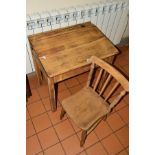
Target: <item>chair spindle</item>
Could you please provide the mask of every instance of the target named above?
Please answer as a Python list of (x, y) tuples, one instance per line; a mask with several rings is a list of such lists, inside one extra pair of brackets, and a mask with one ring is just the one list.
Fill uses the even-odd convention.
[(110, 105), (110, 107), (109, 105), (110, 110), (115, 106), (126, 93), (126, 91), (124, 90), (122, 91), (121, 91), (119, 95), (116, 97)]
[(118, 86), (119, 84), (119, 82), (116, 82), (114, 86), (113, 86), (111, 90), (108, 94), (105, 99), (106, 102), (113, 93)]
[(105, 81), (108, 75), (109, 74), (105, 71), (107, 70), (104, 70), (103, 75), (101, 77), (100, 83), (98, 85), (98, 89), (101, 90), (102, 86), (102, 85)]
[(97, 87), (101, 78), (102, 72), (103, 74), (103, 69), (101, 68), (98, 76), (93, 89), (96, 90)]
[(101, 96), (105, 89), (112, 77), (110, 74), (109, 74), (103, 86), (102, 87), (101, 92), (100, 90), (99, 96)]
[(88, 88), (90, 85), (93, 74), (95, 66), (94, 62), (93, 64), (92, 62), (90, 72), (88, 77), (87, 86)]

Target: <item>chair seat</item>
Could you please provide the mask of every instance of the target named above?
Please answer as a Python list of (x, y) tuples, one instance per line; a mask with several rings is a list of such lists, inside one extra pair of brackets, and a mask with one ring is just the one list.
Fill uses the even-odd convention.
[(77, 126), (84, 130), (86, 130), (90, 127), (99, 119), (106, 115), (109, 111), (109, 104), (102, 99), (104, 98), (102, 98), (89, 87), (85, 87), (75, 94), (63, 100), (62, 105), (64, 109), (72, 120), (73, 120)]

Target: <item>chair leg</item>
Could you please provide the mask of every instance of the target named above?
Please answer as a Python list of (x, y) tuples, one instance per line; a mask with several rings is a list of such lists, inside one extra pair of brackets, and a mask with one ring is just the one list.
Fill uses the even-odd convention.
[(60, 117), (61, 121), (64, 116), (66, 112), (62, 107)]
[(106, 114), (103, 118), (104, 122), (105, 120), (106, 122), (107, 116)]
[(81, 136), (80, 146), (82, 147), (84, 144), (87, 137), (87, 131), (83, 130)]

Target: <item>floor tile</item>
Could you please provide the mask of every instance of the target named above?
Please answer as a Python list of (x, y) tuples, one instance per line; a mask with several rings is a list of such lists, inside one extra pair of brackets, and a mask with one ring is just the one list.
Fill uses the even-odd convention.
[(39, 152), (41, 153), (37, 153), (36, 155), (44, 155), (43, 152)]
[[(99, 141), (99, 140), (95, 133), (93, 131), (89, 134), (88, 135), (85, 141), (84, 148), (88, 148), (90, 146), (94, 144), (98, 141)], [(81, 133), (83, 132), (79, 132), (78, 135), (78, 136), (81, 141)]]
[(85, 72), (87, 73), (84, 73), (76, 77), (80, 83), (86, 82), (88, 80), (88, 76), (89, 72)]
[(85, 151), (82, 152), (76, 155), (87, 155)]
[(42, 131), (43, 130), (51, 126), (52, 125), (49, 118), (48, 119), (48, 115), (45, 113), (43, 114), (38, 116), (32, 119), (34, 126), (36, 130), (36, 132)]
[(51, 110), (51, 106), (49, 97), (42, 99), (42, 103), (44, 104), (46, 111), (47, 111)]
[(74, 86), (79, 85), (79, 81), (75, 78), (71, 78), (66, 80), (65, 79), (65, 83), (68, 88), (70, 88)]
[(70, 137), (61, 142), (63, 146), (63, 148), (64, 148), (67, 155), (76, 155), (78, 153), (82, 152), (83, 150), (82, 146), (81, 148), (80, 146), (80, 142), (78, 138), (77, 139), (77, 135), (74, 135)]
[(127, 151), (125, 150), (122, 151), (117, 154), (118, 155), (128, 155)]
[(45, 155), (65, 155), (64, 151), (63, 150), (61, 145), (60, 144), (60, 143), (57, 144), (51, 147), (44, 151)]
[(122, 51), (129, 52), (129, 45), (125, 45), (123, 46), (119, 46), (118, 49)]
[(82, 88), (86, 86), (86, 82), (82, 82), (84, 83), (81, 83)]
[(54, 128), (55, 128), (59, 138), (61, 139), (59, 140), (62, 140), (74, 134), (75, 132), (72, 127), (69, 121), (70, 120), (64, 120), (64, 121), (54, 126)]
[(126, 76), (129, 77), (129, 65), (128, 64), (123, 66), (122, 67), (122, 68)]
[(43, 149), (45, 149), (59, 142), (58, 138), (52, 126), (51, 128), (49, 128), (39, 133), (38, 136), (39, 139)]
[(49, 96), (48, 88), (47, 84), (43, 84), (45, 85), (42, 85), (36, 89), (38, 90), (40, 96), (42, 97), (40, 98), (44, 98)]
[(57, 100), (57, 108), (62, 106), (59, 100)]
[(58, 92), (60, 92), (66, 90), (67, 88), (64, 81), (60, 82), (58, 84)]
[(36, 101), (40, 100), (40, 97), (37, 91), (37, 89), (31, 89), (32, 96), (29, 97), (28, 100), (27, 104), (29, 104)]
[(82, 87), (81, 85), (76, 85), (78, 86), (75, 86), (68, 89), (71, 91), (71, 94), (74, 94), (83, 88)]
[(120, 54), (117, 55), (115, 60), (114, 65), (119, 66), (123, 66), (128, 64), (129, 62), (128, 56), (129, 58), (128, 53), (129, 55), (128, 51), (121, 51)]
[(62, 120), (60, 120), (60, 116), (61, 110), (63, 108), (59, 107), (58, 106), (57, 111), (54, 112), (50, 111), (48, 113), (50, 119), (53, 125), (55, 125), (64, 120), (68, 118), (66, 116), (65, 114)]
[(29, 120), (30, 118), (30, 116), (26, 108), (26, 120)]
[(128, 105), (124, 97), (123, 99), (113, 108), (117, 111)]
[(129, 128), (126, 126), (120, 129), (120, 130), (116, 132), (116, 134), (121, 143), (121, 145), (122, 143), (124, 147), (127, 147), (129, 144)]
[(27, 138), (26, 143), (26, 155), (35, 155), (37, 153), (41, 152), (42, 150), (36, 135), (33, 136), (29, 138)]
[(35, 134), (35, 131), (32, 123), (31, 120), (27, 120), (29, 121), (26, 121), (26, 137), (29, 137)]
[(125, 95), (124, 99), (127, 104), (129, 104), (129, 94)]
[(113, 134), (111, 134), (111, 135), (102, 140), (101, 142), (106, 149), (108, 153), (108, 154), (113, 155), (117, 154), (119, 152), (123, 149), (123, 147), (120, 143), (116, 136)]
[(117, 113), (114, 113), (110, 115), (106, 118), (108, 119), (106, 120), (113, 130), (114, 131), (118, 130), (119, 129), (123, 126), (125, 125), (125, 124), (121, 118)]
[(112, 133), (112, 130), (105, 121), (101, 121), (98, 125), (94, 130), (94, 131), (100, 140), (109, 135)]
[(117, 112), (121, 117), (125, 123), (129, 123), (129, 107), (127, 106), (123, 108)]
[(58, 94), (58, 98), (60, 102), (61, 103), (63, 99), (64, 99), (70, 96), (71, 94), (68, 89), (64, 91), (62, 91), (59, 93)]
[(36, 116), (45, 112), (45, 109), (41, 101), (42, 100), (35, 102), (27, 106), (30, 116), (32, 117)]
[(86, 150), (87, 154), (90, 155), (109, 155), (107, 153), (100, 143), (98, 143), (94, 145)]

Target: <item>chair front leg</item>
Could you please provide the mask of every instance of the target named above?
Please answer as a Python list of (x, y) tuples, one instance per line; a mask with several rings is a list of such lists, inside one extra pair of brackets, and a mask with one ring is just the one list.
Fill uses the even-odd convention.
[(66, 112), (63, 108), (61, 110), (60, 119), (61, 121), (64, 116)]
[(83, 130), (81, 136), (80, 146), (82, 147), (84, 144), (87, 137), (87, 131)]
[(103, 121), (106, 121), (107, 117), (107, 116), (106, 114), (103, 118)]

